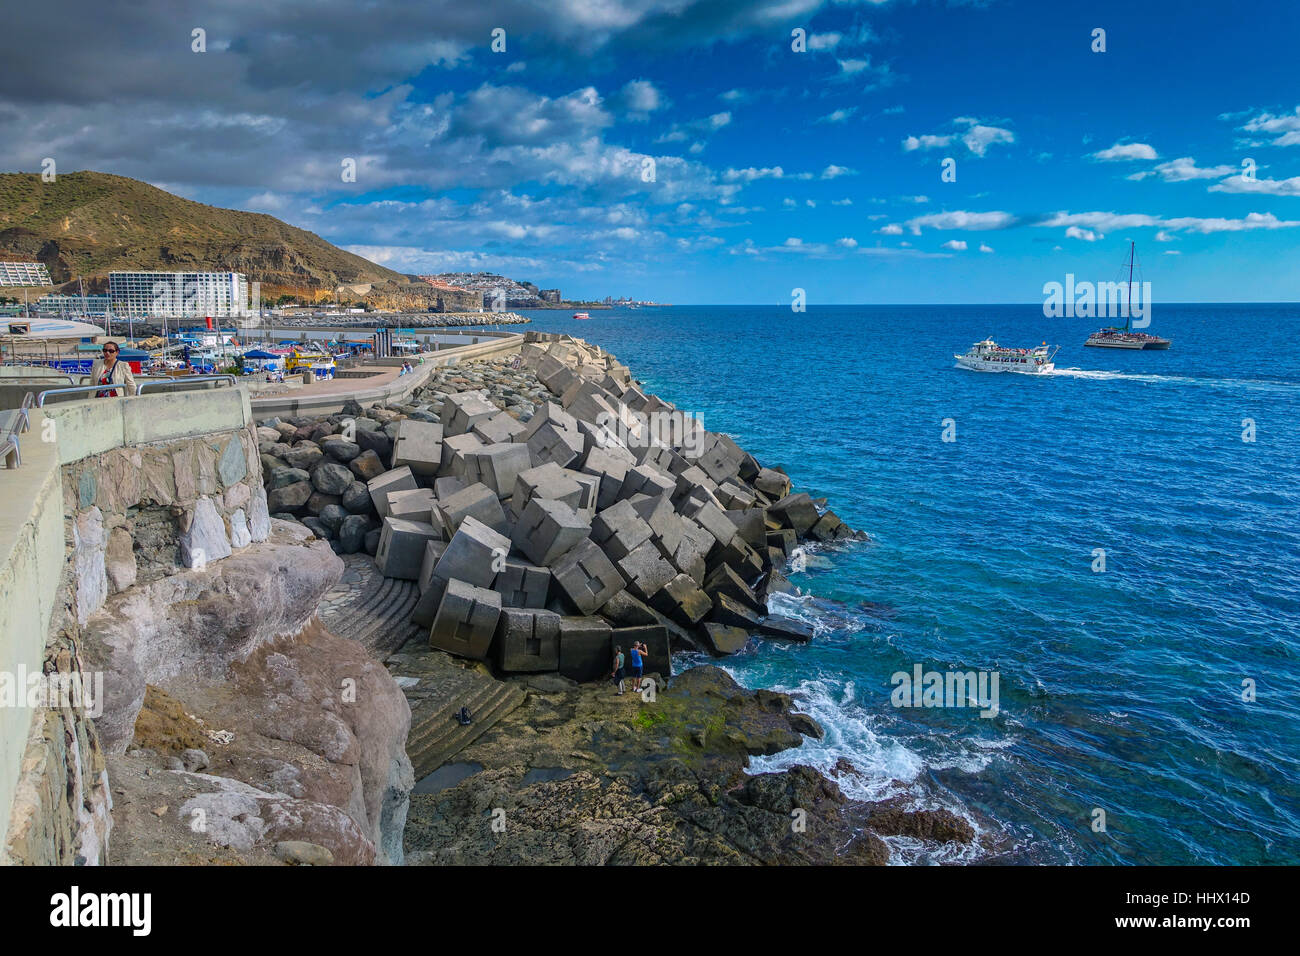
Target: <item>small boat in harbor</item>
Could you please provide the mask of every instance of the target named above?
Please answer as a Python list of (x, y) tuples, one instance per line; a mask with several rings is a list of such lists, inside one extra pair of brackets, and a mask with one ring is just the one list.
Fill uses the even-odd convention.
[(1053, 358), (1060, 346), (1049, 346), (1045, 343), (1038, 347), (1029, 349), (1003, 348), (990, 338), (974, 344), (966, 353), (953, 355), (959, 365), (976, 371), (991, 372), (1016, 372), (1030, 374), (1042, 374), (1054, 371)]
[(589, 313), (585, 312), (575, 312), (573, 315), (573, 319), (578, 320), (585, 320), (590, 319)]
[[(1130, 257), (1126, 264), (1128, 267), (1127, 300), (1124, 311), (1125, 323), (1123, 327), (1113, 326), (1104, 327), (1091, 334), (1085, 342), (1085, 346), (1093, 347), (1138, 350), (1162, 350), (1171, 348), (1171, 340), (1146, 333), (1133, 331), (1131, 327), (1133, 274), (1135, 259), (1135, 243), (1131, 242)], [(1145, 305), (1149, 322), (1151, 304), (1148, 300)]]

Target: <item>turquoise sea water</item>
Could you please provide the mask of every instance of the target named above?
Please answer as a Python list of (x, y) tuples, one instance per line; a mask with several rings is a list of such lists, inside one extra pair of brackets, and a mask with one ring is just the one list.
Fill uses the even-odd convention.
[[(757, 640), (725, 665), (744, 685), (788, 690), (828, 729), (826, 739), (754, 764), (759, 771), (807, 762), (827, 771), (843, 756), (863, 773), (838, 779), (847, 792), (869, 798), (899, 793), (919, 805), (949, 806), (978, 824), (986, 847), (961, 859), (1013, 863), (1300, 863), (1300, 305), (1170, 305), (1156, 308), (1151, 329), (1175, 342), (1168, 352), (1116, 352), (1081, 347), (1095, 319), (1044, 319), (1040, 306), (927, 307), (707, 307), (598, 311), (586, 323), (557, 312), (532, 312), (536, 329), (574, 333), (615, 352), (654, 391), (739, 441), (765, 464), (777, 464), (873, 541), (813, 549), (806, 571), (790, 576), (808, 596), (786, 602), (786, 611), (815, 623), (817, 639), (805, 647)], [(1000, 713), (983, 719), (974, 708), (901, 708), (891, 705), (891, 674), (923, 669), (997, 672)], [(987, 335), (1012, 346), (1061, 343), (1055, 375), (978, 374), (955, 367), (952, 355)], [(896, 843), (901, 860), (932, 862), (922, 848)], [(945, 418), (955, 422), (956, 442), (941, 441)], [(1257, 700), (1243, 701), (1243, 680), (1255, 682)], [(1242, 441), (1245, 418), (1254, 421), (1255, 442)], [(1105, 550), (1105, 571), (1094, 571), (1096, 548)], [(1095, 810), (1105, 811), (1105, 832), (1094, 831)]]

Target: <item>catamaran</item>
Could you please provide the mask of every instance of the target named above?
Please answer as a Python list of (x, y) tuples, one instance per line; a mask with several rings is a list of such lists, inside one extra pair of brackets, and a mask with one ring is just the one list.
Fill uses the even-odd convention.
[[(1135, 259), (1135, 243), (1131, 242), (1130, 258), (1127, 264), (1129, 270), (1128, 285), (1128, 296), (1125, 311), (1125, 325), (1121, 328), (1117, 326), (1104, 327), (1090, 335), (1084, 346), (1137, 350), (1149, 350), (1170, 349), (1171, 340), (1131, 330), (1133, 272)], [(1150, 301), (1144, 304), (1150, 310)]]
[(1052, 373), (1055, 367), (1052, 360), (1060, 346), (1049, 346), (1044, 342), (1041, 346), (1027, 349), (1003, 348), (990, 338), (976, 343), (966, 353), (953, 355), (959, 365), (976, 371), (993, 372), (1014, 372), (1030, 374)]

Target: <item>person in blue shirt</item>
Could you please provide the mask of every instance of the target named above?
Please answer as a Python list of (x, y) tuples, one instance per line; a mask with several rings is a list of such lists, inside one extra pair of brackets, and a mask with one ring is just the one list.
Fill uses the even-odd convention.
[(640, 691), (643, 668), (643, 657), (647, 652), (646, 646), (641, 642), (633, 642), (629, 653), (631, 666), (630, 671), (633, 681), (634, 689)]

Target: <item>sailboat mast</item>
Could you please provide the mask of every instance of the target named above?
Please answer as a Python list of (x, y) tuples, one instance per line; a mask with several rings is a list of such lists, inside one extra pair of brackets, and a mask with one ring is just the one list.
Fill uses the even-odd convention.
[(1126, 314), (1126, 322), (1125, 331), (1130, 331), (1130, 326), (1132, 310), (1131, 306), (1133, 273), (1135, 253), (1135, 241), (1131, 241), (1130, 266), (1130, 270), (1128, 284), (1128, 290)]

